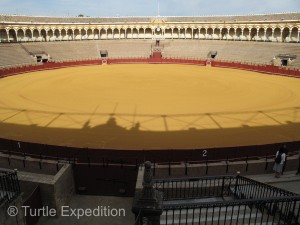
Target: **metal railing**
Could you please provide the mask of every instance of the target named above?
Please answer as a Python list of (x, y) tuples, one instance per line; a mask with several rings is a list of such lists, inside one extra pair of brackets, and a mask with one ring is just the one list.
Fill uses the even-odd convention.
[[(279, 224), (300, 225), (299, 213), (300, 207), (300, 195), (278, 188), (241, 176), (221, 176), (219, 177), (185, 178), (181, 179), (155, 180), (153, 182), (156, 189), (163, 192), (164, 199), (163, 208), (164, 211), (161, 217), (160, 224), (205, 224), (209, 225), (222, 224), (257, 224), (261, 225), (270, 224)], [(223, 197), (228, 197), (229, 200), (225, 201)]]
[(204, 224), (208, 225), (235, 224), (237, 225), (242, 224), (264, 225), (269, 224), (279, 224), (294, 225), (300, 224), (299, 217), (299, 209), (300, 197), (291, 196), (285, 197), (254, 200), (240, 200), (225, 202), (215, 202), (196, 204), (186, 204), (182, 205), (174, 204), (163, 205), (164, 212), (161, 217), (160, 224), (179, 224), (183, 225), (192, 224), (196, 225)]
[(0, 204), (4, 202), (11, 202), (19, 196), (20, 192), (20, 188), (18, 179), (17, 174), (15, 171), (2, 169), (0, 171)]
[(222, 197), (229, 196), (231, 191), (230, 187), (235, 184), (236, 180), (236, 176), (225, 176), (221, 177), (201, 177), (178, 179), (157, 179), (153, 180), (154, 188), (158, 190), (163, 192), (163, 200), (170, 200), (189, 199), (194, 198), (213, 197), (211, 196), (218, 197)]

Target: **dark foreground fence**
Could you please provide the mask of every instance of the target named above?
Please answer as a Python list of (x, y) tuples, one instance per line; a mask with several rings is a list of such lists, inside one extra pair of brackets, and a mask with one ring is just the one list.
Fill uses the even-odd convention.
[(205, 177), (181, 179), (154, 179), (154, 188), (163, 192), (163, 200), (174, 200), (187, 199), (209, 197), (224, 197), (230, 195), (230, 186), (236, 182), (235, 176), (225, 176), (221, 177)]
[(154, 187), (163, 193), (163, 213), (160, 218), (160, 224), (201, 224), (214, 225), (225, 224), (257, 224), (261, 225), (272, 224), (277, 224), (299, 225), (300, 196), (288, 191), (255, 181), (246, 177), (238, 176), (225, 176), (221, 177), (211, 177), (161, 180), (153, 180)]
[(18, 180), (17, 174), (15, 171), (2, 169), (0, 171), (0, 204), (4, 202), (11, 202), (15, 199), (20, 195), (20, 188)]

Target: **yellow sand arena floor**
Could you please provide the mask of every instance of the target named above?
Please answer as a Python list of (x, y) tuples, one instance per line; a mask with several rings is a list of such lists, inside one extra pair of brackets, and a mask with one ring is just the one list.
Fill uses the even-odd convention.
[(246, 71), (185, 65), (158, 65), (145, 64), (141, 65), (122, 65), (88, 66), (68, 68), (28, 73), (5, 78), (0, 80), (0, 137), (26, 141), (61, 145), (87, 147), (124, 149), (197, 148), (248, 145), (300, 140), (300, 79), (269, 75)]

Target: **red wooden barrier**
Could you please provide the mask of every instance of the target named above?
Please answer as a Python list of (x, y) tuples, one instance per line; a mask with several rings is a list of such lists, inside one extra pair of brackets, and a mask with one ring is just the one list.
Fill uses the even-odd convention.
[[(103, 60), (93, 60), (86, 60), (66, 62), (51, 62), (45, 63), (41, 65), (27, 66), (17, 67), (8, 69), (4, 69), (0, 70), (0, 77), (15, 74), (38, 70), (60, 68), (65, 67), (85, 65), (101, 65)], [(243, 64), (240, 62), (230, 62), (212, 61), (210, 66), (217, 67), (225, 67), (241, 69), (263, 72), (264, 73), (268, 73), (300, 77), (300, 71), (293, 69), (287, 69), (280, 67), (269, 65), (257, 65)], [(107, 64), (128, 63), (156, 63), (183, 64), (206, 65), (206, 60), (185, 59), (171, 58), (165, 58), (153, 57), (151, 58), (135, 58), (113, 59), (107, 59)]]

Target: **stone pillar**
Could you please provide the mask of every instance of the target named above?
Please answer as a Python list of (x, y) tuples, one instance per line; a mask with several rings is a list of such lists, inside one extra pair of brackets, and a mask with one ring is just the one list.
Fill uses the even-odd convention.
[(235, 28), (234, 28), (234, 42), (236, 39), (237, 35), (236, 31), (237, 33), (237, 29)]
[(143, 220), (147, 220), (147, 224), (156, 225), (160, 225), (160, 216), (163, 212), (162, 207), (162, 193), (154, 189), (153, 186), (152, 175), (151, 162), (148, 161), (144, 163), (145, 167), (143, 181), (143, 189), (139, 191), (136, 191), (135, 197), (133, 202), (132, 211), (135, 215), (137, 223), (136, 224), (142, 225), (143, 223), (144, 225)]
[(239, 40), (242, 40), (242, 36), (244, 40), (244, 28), (243, 30), (242, 28), (241, 33)]
[(266, 38), (267, 33), (267, 29), (264, 29), (264, 41), (266, 41), (267, 37)]
[[(7, 35), (7, 39), (9, 43), (10, 42), (9, 31), (10, 30), (6, 30)], [(298, 38), (299, 40), (299, 37)]]
[(289, 32), (289, 42), (291, 42), (292, 29), (290, 27)]

